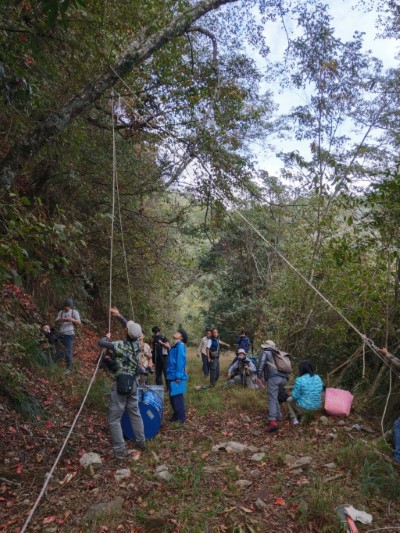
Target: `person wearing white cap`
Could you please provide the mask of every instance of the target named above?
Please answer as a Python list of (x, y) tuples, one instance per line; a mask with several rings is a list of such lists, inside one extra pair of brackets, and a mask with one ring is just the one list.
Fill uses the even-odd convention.
[(249, 388), (256, 388), (253, 378), (256, 373), (256, 368), (253, 362), (247, 357), (244, 349), (240, 348), (237, 353), (237, 356), (233, 362), (230, 366), (228, 370), (228, 381), (225, 385), (227, 386), (235, 384), (240, 384), (245, 385)]
[(112, 342), (110, 332), (98, 341), (99, 346), (111, 351), (116, 365), (116, 383), (111, 392), (108, 416), (108, 420), (114, 457), (121, 460), (128, 456), (121, 425), (121, 419), (125, 409), (128, 414), (137, 445), (142, 450), (146, 450), (143, 422), (139, 409), (137, 391), (138, 387), (140, 348), (140, 338), (142, 334), (142, 329), (140, 325), (131, 320), (127, 321), (114, 306), (110, 311), (113, 316), (117, 317), (126, 330), (126, 339)]

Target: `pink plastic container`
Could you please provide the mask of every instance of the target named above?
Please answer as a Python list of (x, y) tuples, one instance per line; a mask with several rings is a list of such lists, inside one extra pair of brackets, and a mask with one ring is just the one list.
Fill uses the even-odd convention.
[(327, 388), (325, 395), (325, 410), (328, 415), (332, 416), (345, 417), (349, 416), (352, 404), (353, 399), (353, 395), (349, 392), (344, 390), (333, 388)]

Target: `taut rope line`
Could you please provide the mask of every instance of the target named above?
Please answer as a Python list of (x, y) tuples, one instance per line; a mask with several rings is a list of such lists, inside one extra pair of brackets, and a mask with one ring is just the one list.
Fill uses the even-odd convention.
[[(75, 417), (66, 437), (50, 471), (47, 475), (46, 479), (36, 500), (30, 511), (28, 516), (20, 532), (21, 533), (25, 533), (30, 522), (45, 493), (50, 481), (74, 429), (85, 404), (95, 379), (103, 357), (105, 350), (102, 350), (86, 392), (79, 409)], [(113, 134), (113, 162), (112, 197), (112, 218), (111, 227), (110, 250), (110, 264), (109, 287), (109, 309), (112, 305), (112, 288), (114, 233), (115, 198), (116, 182), (116, 158), (115, 139), (114, 116), (114, 96), (112, 92), (111, 102), (112, 108)], [(111, 313), (109, 310), (109, 318), (108, 323), (110, 332), (111, 328)]]
[(371, 339), (366, 336), (336, 307), (293, 265), (273, 244), (269, 242), (253, 224), (238, 210), (236, 212), (261, 238), (304, 282), (330, 307), (360, 336), (362, 340), (384, 363), (387, 366), (400, 378), (400, 373), (389, 364)]

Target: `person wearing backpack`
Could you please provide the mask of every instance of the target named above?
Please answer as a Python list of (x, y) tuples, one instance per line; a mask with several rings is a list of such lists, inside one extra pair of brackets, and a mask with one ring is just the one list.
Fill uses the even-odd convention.
[(231, 346), (224, 342), (219, 339), (218, 332), (217, 328), (212, 328), (211, 332), (211, 336), (207, 343), (207, 356), (209, 364), (210, 372), (210, 386), (214, 387), (216, 382), (219, 378), (220, 372), (219, 362), (220, 348), (221, 345), (228, 348)]
[(146, 449), (143, 421), (139, 411), (138, 398), (138, 378), (139, 374), (140, 338), (142, 334), (141, 326), (132, 320), (127, 321), (114, 306), (111, 310), (112, 315), (117, 317), (126, 330), (126, 339), (111, 342), (111, 333), (107, 333), (104, 338), (98, 340), (98, 345), (110, 351), (115, 362), (115, 374), (116, 382), (111, 391), (108, 418), (113, 454), (116, 459), (124, 459), (129, 457), (124, 439), (121, 424), (121, 419), (125, 409), (128, 414), (137, 445), (142, 450)]
[(66, 366), (67, 368), (66, 373), (70, 374), (72, 369), (73, 359), (73, 346), (75, 338), (75, 326), (81, 326), (81, 322), (79, 312), (73, 309), (73, 299), (67, 299), (64, 301), (63, 308), (58, 313), (56, 320), (56, 322), (60, 323), (58, 338), (64, 347), (65, 351)]
[(278, 430), (278, 423), (282, 418), (279, 401), (279, 390), (287, 383), (291, 369), (290, 361), (287, 353), (277, 350), (275, 342), (268, 340), (261, 345), (262, 351), (259, 362), (257, 373), (258, 378), (264, 377), (267, 383), (268, 393), (268, 419), (267, 432), (272, 432)]
[(296, 378), (291, 394), (287, 400), (287, 404), (291, 419), (292, 424), (295, 425), (299, 424), (298, 416), (304, 413), (321, 409), (322, 402), (323, 382), (319, 375), (315, 374), (315, 370), (310, 360), (302, 360), (299, 365), (299, 377)]

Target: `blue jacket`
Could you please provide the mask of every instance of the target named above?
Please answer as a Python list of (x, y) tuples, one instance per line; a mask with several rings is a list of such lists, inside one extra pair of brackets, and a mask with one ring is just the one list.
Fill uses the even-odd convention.
[(178, 379), (181, 380), (186, 380), (189, 378), (185, 372), (186, 362), (186, 347), (183, 342), (179, 341), (172, 346), (169, 352), (167, 360), (167, 365), (166, 374), (167, 380), (173, 381)]
[(319, 375), (311, 376), (309, 373), (296, 378), (294, 386), (291, 394), (299, 406), (307, 410), (317, 410), (321, 408), (322, 399), (323, 383)]
[(244, 349), (247, 355), (250, 347), (250, 340), (247, 336), (243, 337), (239, 336), (241, 337), (238, 337), (235, 343), (236, 344), (238, 345), (238, 349)]

